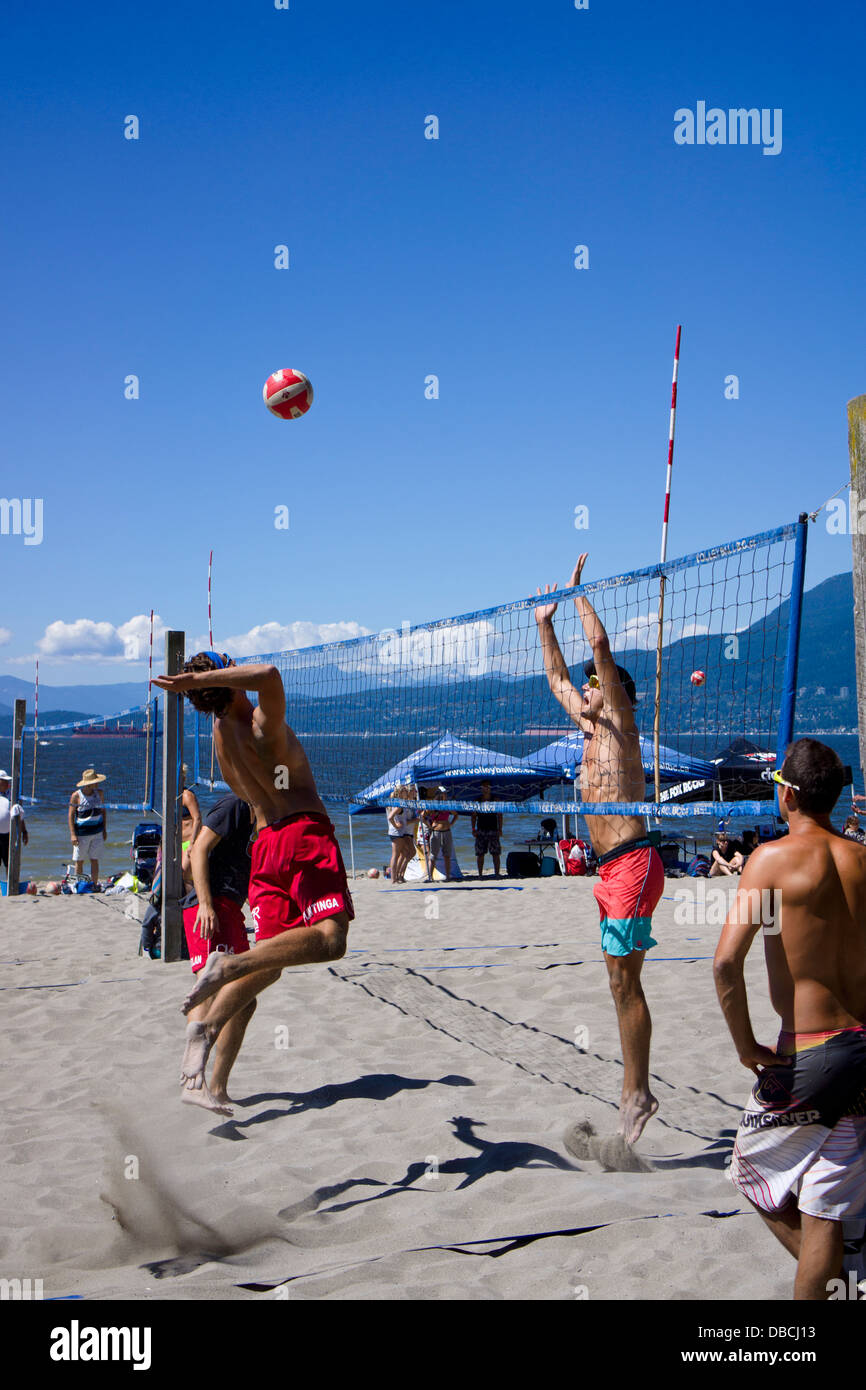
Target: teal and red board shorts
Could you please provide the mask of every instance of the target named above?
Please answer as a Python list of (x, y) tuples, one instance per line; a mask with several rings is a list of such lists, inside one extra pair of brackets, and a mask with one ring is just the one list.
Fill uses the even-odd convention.
[(252, 863), (248, 897), (256, 931), (256, 942), (268, 939), (295, 928), (311, 926), (320, 921), (345, 913), (350, 920), (355, 916), (346, 873), (333, 825), (327, 817), (318, 813), (297, 813), (267, 826), (258, 835), (252, 847)]
[(217, 935), (213, 938), (205, 938), (196, 929), (198, 905), (183, 908), (183, 921), (192, 970), (196, 973), (203, 968), (209, 955), (214, 951), (238, 955), (250, 949), (241, 905), (227, 896), (215, 895), (212, 902), (218, 918)]
[(623, 853), (599, 866), (599, 881), (593, 889), (600, 911), (602, 947), (607, 955), (623, 957), (637, 951), (644, 951), (658, 944), (651, 935), (651, 917), (664, 889), (664, 864), (658, 852), (653, 846), (643, 846)]

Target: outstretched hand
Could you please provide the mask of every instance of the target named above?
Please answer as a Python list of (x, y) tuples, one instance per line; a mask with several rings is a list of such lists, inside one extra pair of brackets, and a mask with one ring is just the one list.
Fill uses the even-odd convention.
[(580, 584), (581, 580), (581, 575), (586, 561), (588, 557), (588, 553), (582, 553), (579, 557), (572, 574), (571, 578), (567, 587), (574, 587)]
[(153, 678), (152, 684), (172, 693), (180, 694), (196, 685), (194, 672), (177, 674), (173, 676), (163, 675)]
[[(552, 603), (540, 604), (534, 610), (536, 621), (539, 625), (551, 618), (556, 611), (558, 606), (557, 601)], [(536, 593), (539, 597), (556, 591), (556, 585), (552, 588), (549, 584), (543, 589), (537, 588)]]

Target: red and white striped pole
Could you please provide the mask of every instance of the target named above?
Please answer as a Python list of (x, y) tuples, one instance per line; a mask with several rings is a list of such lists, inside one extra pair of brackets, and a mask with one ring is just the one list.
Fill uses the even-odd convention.
[(681, 332), (681, 325), (677, 325), (673, 371), (668, 451), (665, 499), (662, 530), (661, 553), (661, 562), (665, 561), (666, 553), (670, 503), (677, 399), (677, 389)]
[(147, 699), (150, 700), (152, 688), (153, 641), (154, 610), (151, 610), (150, 615), (149, 661), (149, 673)]
[[(654, 753), (654, 794), (656, 803), (660, 803), (660, 713), (662, 657), (664, 622), (665, 577), (663, 571), (659, 578), (659, 606), (653, 735)], [(666, 557), (670, 504), (676, 415), (679, 361), (681, 334), (681, 325), (677, 325), (673, 369), (665, 498), (662, 529), (660, 562), (664, 564)]]
[(209, 639), (210, 649), (213, 650), (212, 610), (212, 561), (213, 553), (211, 549), (209, 555), (208, 578), (208, 613)]

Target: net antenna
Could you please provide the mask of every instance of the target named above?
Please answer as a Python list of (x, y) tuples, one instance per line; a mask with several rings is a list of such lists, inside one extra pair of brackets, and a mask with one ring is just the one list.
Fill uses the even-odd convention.
[[(659, 601), (653, 736), (654, 762), (654, 799), (657, 805), (660, 801), (660, 761), (659, 756), (660, 734), (661, 678), (665, 589), (665, 576), (662, 571), (659, 580)], [(678, 372), (681, 336), (681, 325), (677, 325), (673, 369), (665, 499), (662, 528), (660, 561), (663, 566), (666, 558), (676, 418)]]

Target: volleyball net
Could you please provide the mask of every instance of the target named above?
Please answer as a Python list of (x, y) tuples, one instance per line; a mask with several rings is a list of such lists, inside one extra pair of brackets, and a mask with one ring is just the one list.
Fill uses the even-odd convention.
[[(507, 812), (642, 814), (678, 818), (706, 814), (750, 817), (766, 813), (773, 786), (765, 779), (792, 736), (806, 541), (806, 518), (798, 522), (646, 568), (439, 621), (415, 624), (398, 619), (392, 628), (355, 639), (240, 659), (275, 664), (285, 685), (288, 721), (304, 744), (322, 800), (363, 812), (421, 797), (433, 808), (476, 811), (484, 782), (490, 782), (494, 808)], [(158, 814), (162, 806), (162, 699), (108, 716), (52, 726), (48, 717), (25, 728), (21, 767), (22, 801), (63, 806), (86, 768), (103, 774), (106, 806)], [(628, 760), (608, 749), (609, 768), (598, 755), (596, 781), (581, 788), (585, 737), (554, 696), (545, 669), (539, 621), (550, 606), (556, 640), (579, 700), (592, 647), (575, 600), (585, 597), (607, 632), (614, 660), (634, 683), (636, 727)], [(176, 777), (179, 791), (182, 762), (187, 765), (186, 784), (216, 791), (225, 788), (213, 747), (211, 722), (186, 704)]]
[[(21, 801), (26, 804), (50, 807), (68, 805), (70, 796), (85, 771), (91, 770), (106, 778), (101, 784), (105, 805), (111, 809), (153, 813), (162, 803), (161, 724), (159, 701), (156, 697), (145, 704), (123, 710), (109, 716), (52, 724), (50, 712), (36, 723), (24, 727), (21, 758)], [(190, 721), (190, 755), (194, 732)]]
[[(361, 810), (405, 803), (407, 786), (433, 806), (461, 811), (477, 810), (482, 782), (490, 781), (497, 810), (526, 812), (572, 810), (681, 817), (704, 813), (751, 816), (764, 813), (773, 790), (764, 777), (792, 735), (806, 536), (805, 520), (636, 571), (436, 622), (398, 625), (369, 636), (244, 659), (275, 664), (285, 685), (288, 721), (304, 744), (322, 799)], [(646, 776), (643, 796), (622, 802), (622, 758), (601, 779), (603, 799), (580, 798), (583, 735), (552, 693), (545, 671), (537, 610), (554, 603), (553, 628), (574, 685), (580, 692), (591, 647), (575, 601), (586, 596), (608, 635), (614, 660), (635, 682), (638, 751)], [(208, 718), (199, 717), (193, 759), (196, 781), (220, 786)], [(664, 591), (659, 689), (656, 684), (661, 581)], [(659, 766), (660, 800), (652, 805), (656, 762)], [(634, 758), (628, 785), (634, 798)], [(658, 707), (658, 761), (654, 732)]]

